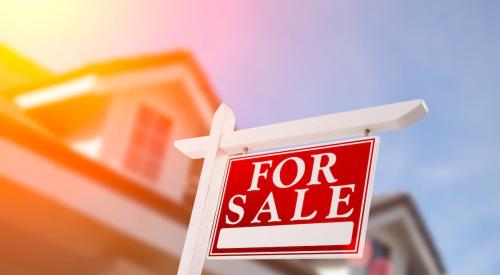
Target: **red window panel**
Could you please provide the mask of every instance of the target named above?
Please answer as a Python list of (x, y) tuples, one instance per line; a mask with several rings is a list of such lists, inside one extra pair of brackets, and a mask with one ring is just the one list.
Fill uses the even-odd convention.
[(130, 171), (139, 176), (152, 181), (155, 181), (159, 179), (163, 161), (166, 153), (171, 125), (170, 120), (165, 117), (160, 113), (149, 107), (145, 106), (140, 106), (137, 113), (124, 162), (124, 166)]

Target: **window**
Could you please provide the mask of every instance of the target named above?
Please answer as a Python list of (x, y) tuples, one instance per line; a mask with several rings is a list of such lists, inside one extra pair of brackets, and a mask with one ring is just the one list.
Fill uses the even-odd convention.
[(390, 275), (394, 274), (394, 269), (393, 264), (390, 259), (390, 248), (386, 245), (376, 240), (371, 240), (366, 242), (364, 251), (363, 255), (361, 259), (349, 259), (348, 262), (351, 267), (356, 270), (356, 274), (371, 275)]
[(139, 176), (151, 181), (155, 181), (159, 179), (163, 161), (166, 151), (168, 143), (168, 138), (171, 122), (161, 114), (153, 109), (143, 105), (139, 107), (133, 127), (131, 136), (125, 158), (124, 166), (130, 171)]
[(372, 258), (366, 268), (367, 274), (372, 275), (390, 275), (394, 274), (394, 269), (393, 264), (390, 259), (390, 248), (386, 245), (376, 240), (372, 240)]

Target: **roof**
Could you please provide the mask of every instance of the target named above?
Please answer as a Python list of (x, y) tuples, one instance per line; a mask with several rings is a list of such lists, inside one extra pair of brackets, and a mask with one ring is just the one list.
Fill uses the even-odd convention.
[(20, 86), (4, 91), (2, 95), (8, 99), (12, 99), (17, 96), (38, 89), (60, 84), (87, 75), (91, 74), (99, 76), (105, 76), (127, 71), (132, 70), (144, 69), (151, 67), (178, 64), (185, 64), (198, 82), (202, 90), (206, 92), (211, 104), (216, 108), (220, 102), (212, 88), (205, 74), (190, 52), (185, 50), (172, 51), (154, 54), (141, 55), (133, 57), (119, 58), (104, 62), (93, 63), (63, 74), (55, 75), (43, 79), (39, 81)]
[(405, 207), (409, 212), (416, 223), (419, 231), (424, 238), (425, 245), (426, 245), (431, 253), (437, 264), (440, 272), (444, 274), (445, 272), (445, 267), (432, 238), (432, 237), (426, 226), (422, 217), (416, 206), (416, 204), (413, 199), (409, 194), (405, 193), (397, 193), (389, 195), (374, 197), (371, 203), (370, 216), (374, 216), (399, 206)]
[(0, 92), (22, 85), (25, 85), (32, 82), (41, 80), (50, 77), (53, 73), (27, 58), (21, 55), (7, 46), (0, 44)]
[[(28, 108), (21, 106), (26, 116), (66, 141), (84, 139), (94, 135), (104, 121), (103, 117), (113, 97), (114, 92), (121, 91), (121, 88), (116, 88), (105, 86), (105, 90), (98, 93), (92, 91), (93, 84), (85, 84), (85, 89), (75, 95), (69, 89), (76, 89), (74, 85), (75, 81), (79, 83), (83, 79), (95, 79), (104, 83), (114, 83), (113, 81), (105, 82), (109, 79), (127, 74), (126, 79), (132, 74), (139, 74), (152, 70), (162, 70), (166, 68), (182, 67), (182, 72), (195, 82), (205, 106), (205, 111), (214, 112), (220, 103), (205, 74), (194, 58), (188, 51), (182, 50), (176, 51), (114, 59), (109, 61), (90, 64), (66, 73), (49, 77), (39, 81), (9, 89), (0, 94), (8, 100), (17, 104), (22, 95), (28, 96), (42, 94), (48, 90), (68, 94), (68, 97), (62, 97), (52, 94), (48, 97), (54, 97), (54, 100), (44, 101)], [(160, 80), (157, 76), (154, 80), (144, 79), (153, 83)], [(209, 118), (212, 113), (206, 113), (205, 117)], [(130, 84), (122, 80), (123, 85)], [(67, 118), (61, 121), (61, 117)]]
[[(2, 131), (0, 131), (0, 137), (8, 139), (14, 143), (48, 159), (67, 169), (83, 175), (93, 180), (96, 184), (100, 184), (149, 209), (156, 212), (165, 217), (176, 221), (188, 227), (191, 210), (190, 206), (179, 204), (149, 189), (129, 178), (99, 163), (80, 154), (58, 140), (55, 136), (31, 123), (20, 112), (14, 112), (8, 106), (9, 102), (3, 102), (0, 106), (0, 125), (2, 125)], [(294, 265), (288, 262), (277, 260), (268, 261), (260, 261), (260, 263), (285, 274), (295, 273), (296, 274), (315, 274), (305, 266), (300, 266)]]

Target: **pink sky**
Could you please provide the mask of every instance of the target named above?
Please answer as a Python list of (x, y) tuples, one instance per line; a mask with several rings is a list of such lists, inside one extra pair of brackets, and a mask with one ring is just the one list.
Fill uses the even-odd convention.
[[(335, 45), (339, 50), (326, 49), (339, 64), (348, 57), (356, 57), (361, 68), (372, 71), (365, 74), (365, 82), (369, 83), (373, 73), (368, 60), (351, 44), (345, 42), (353, 39), (357, 40), (356, 33), (345, 26), (356, 26), (356, 4), (336, 4), (332, 14), (324, 14), (315, 7), (303, 6), (301, 1), (287, 1), (284, 7), (282, 2), (256, 1), (154, 1), (82, 0), (72, 1), (58, 0), (32, 1), (3, 0), (0, 4), (0, 43), (4, 42), (56, 72), (61, 72), (96, 61), (105, 61), (115, 57), (131, 56), (183, 48), (191, 50), (203, 67), (215, 88), (225, 101), (241, 112), (251, 111), (252, 101), (257, 102), (260, 98), (271, 95), (270, 103), (279, 100), (276, 86), (288, 82), (289, 74), (275, 67), (283, 66), (294, 70), (294, 74), (303, 75), (295, 66), (304, 63), (303, 59), (319, 60), (318, 52), (313, 49), (309, 50), (310, 45), (319, 45), (316, 37), (323, 35), (310, 29), (320, 30), (325, 24), (342, 42)], [(264, 115), (256, 117), (278, 121), (293, 113), (288, 112), (274, 118)], [(322, 68), (307, 69), (308, 77), (316, 75)], [(316, 21), (308, 14), (317, 14), (329, 21)], [(281, 88), (289, 93), (302, 93), (306, 86), (296, 90)], [(303, 100), (296, 100), (291, 103), (296, 107)], [(309, 56), (302, 51), (311, 51)], [(368, 105), (368, 99), (363, 103)]]

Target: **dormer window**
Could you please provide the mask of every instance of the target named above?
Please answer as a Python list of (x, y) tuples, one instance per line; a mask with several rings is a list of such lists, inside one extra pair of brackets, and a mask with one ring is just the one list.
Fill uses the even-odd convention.
[(164, 115), (148, 106), (142, 105), (138, 108), (125, 157), (124, 167), (137, 176), (149, 181), (154, 182), (159, 179), (163, 161), (166, 153), (171, 123)]

